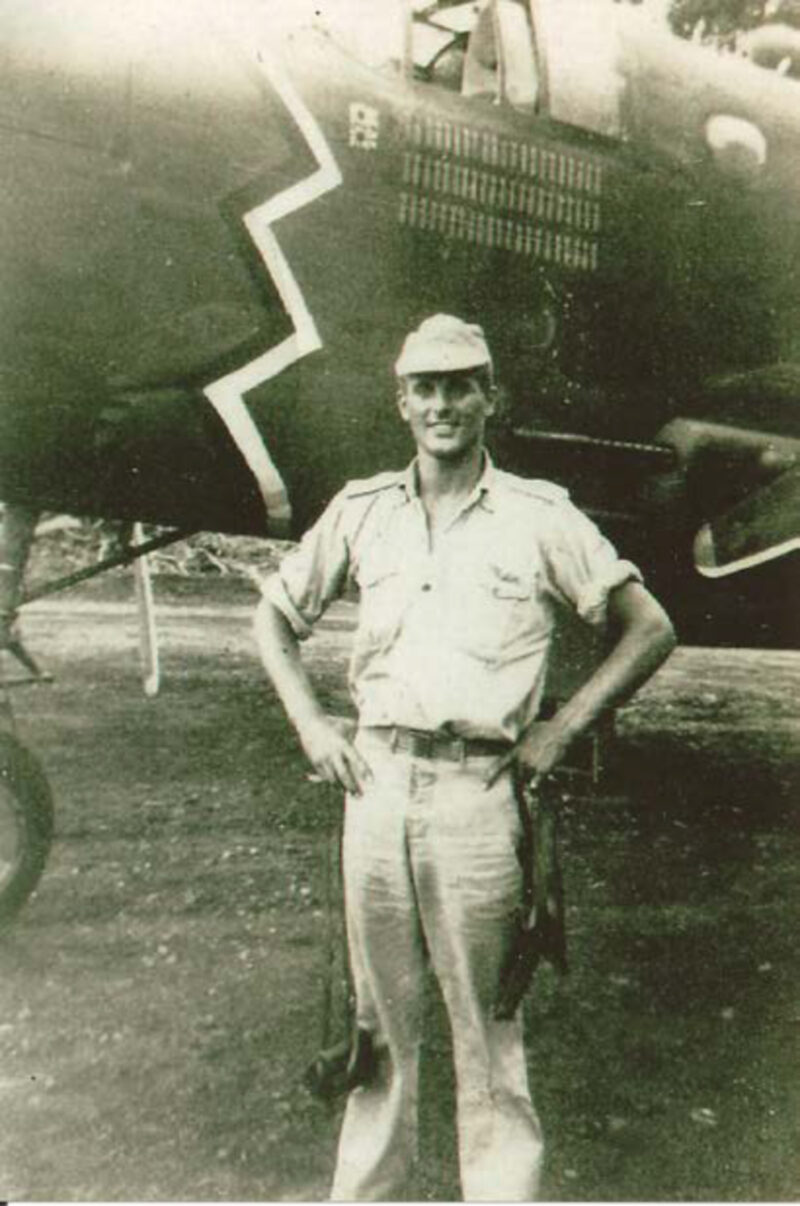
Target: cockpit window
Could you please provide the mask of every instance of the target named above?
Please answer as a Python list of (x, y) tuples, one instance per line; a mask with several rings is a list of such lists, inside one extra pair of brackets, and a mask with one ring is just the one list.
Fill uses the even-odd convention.
[(434, 9), (413, 22), (413, 55), (416, 75), (471, 97), (485, 97), (491, 101), (504, 101), (519, 109), (535, 107), (538, 94), (538, 78), (533, 37), (526, 7), (518, 0), (471, 0), (467, 2)]
[(537, 100), (538, 82), (532, 33), (525, 8), (515, 0), (491, 0), (481, 12), (468, 44), (462, 87), (463, 95), (477, 95), (485, 91), (517, 108), (534, 106)]
[(487, 4), (481, 12), (475, 27), (470, 36), (466, 53), (461, 91), (464, 96), (488, 95), (499, 100), (501, 79), (499, 46), (493, 4)]
[(417, 78), (437, 83), (451, 90), (460, 91), (466, 43), (466, 37), (423, 21), (414, 21), (412, 29), (412, 48), (414, 71)]
[(526, 6), (513, 0), (498, 0), (496, 7), (496, 17), (503, 72), (503, 94), (514, 107), (534, 107), (538, 98), (538, 74), (533, 34)]
[(606, 5), (593, 0), (530, 0), (535, 20), (537, 44), (546, 68), (546, 111), (552, 119), (610, 137), (618, 138), (624, 135), (622, 116), (625, 82), (619, 67), (620, 47), (617, 5)]
[(625, 80), (621, 67), (622, 30), (617, 19), (619, 5), (606, 5), (597, 0), (470, 0), (458, 3), (435, 0), (409, 0), (414, 12), (411, 43), (415, 77), (471, 98), (482, 98), (488, 103), (505, 104), (524, 112), (535, 112), (559, 122), (615, 139), (625, 138), (624, 105)]

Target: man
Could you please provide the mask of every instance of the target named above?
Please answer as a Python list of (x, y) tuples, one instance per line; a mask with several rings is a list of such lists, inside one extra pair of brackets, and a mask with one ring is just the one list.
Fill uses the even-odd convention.
[[(379, 1057), (375, 1076), (348, 1096), (332, 1193), (333, 1200), (372, 1200), (404, 1197), (416, 1146), (418, 1062), (424, 958), (428, 957), (441, 987), (451, 1022), (456, 1070), (460, 1173), (466, 1200), (530, 1200), (537, 1191), (542, 1153), (540, 1127), (529, 1095), (519, 1009), (509, 1022), (495, 1019), (492, 1007), (521, 895), (521, 822), (513, 783), (520, 771), (535, 784), (558, 765), (575, 739), (652, 674), (673, 647), (672, 625), (631, 564), (622, 560), (560, 487), (499, 472), (484, 451), (484, 430), (496, 397), (490, 355), (481, 327), (436, 314), (408, 336), (396, 365), (399, 409), (417, 447), (409, 469), (347, 484), (266, 587), (255, 623), (262, 659), (317, 773), (347, 791), (343, 852), (347, 928), (359, 1028), (370, 1034)], [(360, 587), (360, 611), (349, 676), (360, 724), (353, 741), (324, 714), (302, 665), (298, 643), (349, 580)], [(554, 601), (570, 603), (588, 622), (613, 624), (617, 641), (598, 669), (552, 719), (536, 724), (553, 626)]]

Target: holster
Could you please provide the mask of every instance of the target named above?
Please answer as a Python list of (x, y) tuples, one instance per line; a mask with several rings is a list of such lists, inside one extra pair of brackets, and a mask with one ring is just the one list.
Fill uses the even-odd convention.
[(522, 829), (520, 856), (523, 873), (522, 901), (511, 943), (502, 964), (493, 1012), (497, 1020), (508, 1020), (512, 1018), (529, 986), (540, 962), (545, 959), (560, 973), (567, 973), (563, 887), (558, 851), (558, 789), (550, 779), (545, 779), (535, 789), (518, 768), (514, 773), (514, 787)]
[(330, 1047), (322, 1049), (306, 1070), (303, 1082), (313, 1095), (326, 1100), (330, 1100), (353, 1089), (371, 1082), (376, 1074), (376, 1055), (371, 1033), (360, 1027), (354, 1027), (352, 1036)]

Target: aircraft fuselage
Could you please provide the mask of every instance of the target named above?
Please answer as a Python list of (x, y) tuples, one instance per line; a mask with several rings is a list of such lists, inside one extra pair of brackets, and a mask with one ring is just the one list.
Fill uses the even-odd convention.
[[(412, 451), (395, 407), (391, 368), (404, 333), (431, 311), (453, 311), (485, 325), (506, 399), (493, 441), (503, 461), (521, 472), (558, 478), (678, 598), (688, 582), (694, 612), (716, 614), (721, 584), (695, 581), (690, 539), (704, 519), (770, 478), (767, 452), (785, 469), (800, 452), (797, 351), (800, 155), (799, 83), (680, 44), (667, 64), (644, 39), (624, 46), (625, 93), (609, 133), (554, 117), (545, 104), (518, 107), (359, 63), (320, 33), (289, 41), (289, 56), (276, 57), (265, 6), (215, 27), (190, 9), (165, 14), (163, 5), (67, 3), (12, 6), (1, 20), (0, 147), (6, 174), (0, 200), (0, 271), (6, 286), (0, 318), (0, 495), (45, 508), (228, 531), (298, 534), (345, 479), (404, 464)], [(754, 128), (769, 149), (762, 165), (757, 137), (710, 146), (709, 123), (721, 116)], [(733, 609), (749, 616), (763, 595), (763, 584), (746, 588)], [(728, 429), (755, 435), (710, 441), (706, 431)]]

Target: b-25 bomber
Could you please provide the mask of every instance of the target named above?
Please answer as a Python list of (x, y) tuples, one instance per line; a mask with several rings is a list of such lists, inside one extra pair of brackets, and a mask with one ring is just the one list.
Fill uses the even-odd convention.
[(800, 481), (800, 80), (674, 36), (640, 8), (589, 0), (486, 0), (482, 3), (349, 5), (349, 22), (332, 2), (301, 10), (256, 0), (170, 5), (151, 0), (13, 0), (0, 13), (0, 139), (4, 177), (0, 198), (0, 495), (6, 503), (0, 590), (8, 647), (27, 658), (12, 624), (37, 515), (46, 510), (157, 524), (174, 534), (200, 530), (298, 536), (344, 480), (406, 463), (410, 451), (392, 400), (391, 366), (404, 333), (432, 311), (452, 312), (484, 324), (504, 396), (492, 439), (499, 461), (516, 472), (558, 480), (643, 570), (686, 642), (798, 645)]

